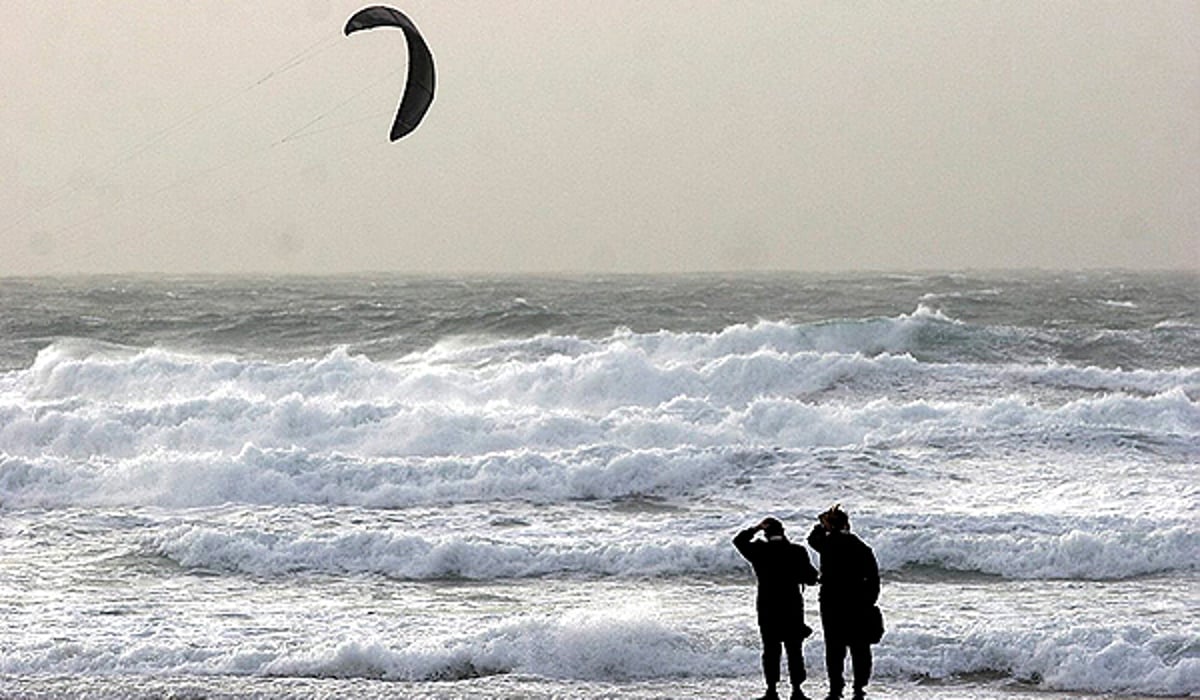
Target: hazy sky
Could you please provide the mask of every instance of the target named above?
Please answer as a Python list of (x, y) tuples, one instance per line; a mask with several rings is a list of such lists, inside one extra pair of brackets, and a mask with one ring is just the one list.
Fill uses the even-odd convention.
[(737, 2), (657, 0), (407, 1), (397, 4), (424, 32), (438, 67), (438, 96), (420, 128), (394, 145), (386, 138), (403, 83), (405, 36), (385, 29), (342, 37), (341, 26), (364, 3), (335, 0), (73, 1), (7, 0), (0, 44), (0, 275), (87, 272), (493, 272), (1043, 268), (1200, 268), (1200, 1)]

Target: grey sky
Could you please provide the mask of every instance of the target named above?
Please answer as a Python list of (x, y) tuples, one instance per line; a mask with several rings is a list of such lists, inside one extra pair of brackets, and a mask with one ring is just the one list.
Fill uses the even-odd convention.
[(2, 275), (85, 272), (488, 272), (915, 269), (1006, 268), (1200, 268), (1200, 2), (1134, 2), (701, 2), (697, 1), (397, 2), (425, 33), (438, 67), (438, 96), (420, 129), (393, 145), (386, 138), (402, 83), (404, 37), (383, 29), (342, 38), (341, 25), (363, 2), (300, 0), (6, 2), (0, 57), (0, 230)]

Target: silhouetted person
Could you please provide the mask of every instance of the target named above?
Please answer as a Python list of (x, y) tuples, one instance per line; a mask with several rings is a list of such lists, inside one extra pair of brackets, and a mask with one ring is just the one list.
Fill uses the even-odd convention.
[(854, 673), (854, 699), (862, 699), (872, 671), (871, 644), (878, 641), (882, 623), (875, 622), (874, 609), (881, 589), (877, 563), (872, 549), (851, 533), (848, 515), (837, 505), (819, 516), (819, 523), (814, 527), (807, 540), (810, 547), (820, 554), (820, 608), (826, 648), (826, 664), (830, 688), (828, 700), (841, 699), (844, 686), (843, 672), (847, 648), (850, 652)]
[[(802, 584), (814, 585), (818, 576), (803, 545), (792, 543), (786, 538), (783, 525), (778, 519), (768, 517), (756, 526), (740, 531), (732, 542), (744, 558), (750, 562), (757, 577), (757, 618), (763, 645), (762, 660), (767, 691), (762, 700), (776, 700), (782, 652), (786, 648), (789, 676), (792, 687), (792, 700), (808, 700), (800, 688), (806, 677), (802, 652), (802, 641), (813, 632), (804, 622)], [(754, 538), (761, 531), (763, 539)]]

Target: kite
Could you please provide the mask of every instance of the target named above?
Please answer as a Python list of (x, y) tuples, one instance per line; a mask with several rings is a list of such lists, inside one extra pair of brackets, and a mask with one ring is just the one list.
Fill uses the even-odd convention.
[(426, 43), (414, 23), (400, 11), (386, 6), (370, 6), (358, 11), (348, 20), (344, 30), (346, 37), (358, 31), (384, 27), (395, 27), (403, 30), (408, 46), (408, 74), (405, 87), (390, 134), (390, 140), (394, 142), (414, 130), (422, 120), (434, 99), (435, 75), (432, 55)]

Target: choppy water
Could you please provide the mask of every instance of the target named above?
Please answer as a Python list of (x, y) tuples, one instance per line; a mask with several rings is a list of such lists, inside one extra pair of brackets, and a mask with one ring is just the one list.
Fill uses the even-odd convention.
[[(875, 652), (880, 687), (1008, 688), (1156, 695), (1200, 695), (1200, 276), (1096, 273), (1075, 275), (910, 275), (554, 278), (125, 279), (0, 280), (0, 695), (162, 694), (162, 688), (200, 687), (199, 694), (307, 697), (357, 695), (606, 697), (725, 696), (759, 689), (752, 576), (729, 543), (735, 530), (771, 512), (802, 535), (818, 511), (841, 501), (882, 564), (888, 633)], [(820, 634), (806, 646), (812, 693), (824, 687)]]

